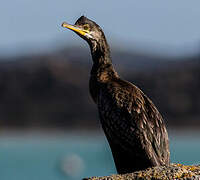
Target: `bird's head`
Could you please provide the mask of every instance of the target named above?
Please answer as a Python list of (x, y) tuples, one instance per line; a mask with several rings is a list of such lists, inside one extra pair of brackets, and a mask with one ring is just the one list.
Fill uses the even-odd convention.
[(69, 29), (73, 31), (79, 35), (79, 36), (85, 40), (90, 44), (93, 42), (100, 42), (101, 40), (105, 40), (105, 37), (103, 32), (99, 25), (98, 25), (93, 21), (89, 19), (84, 16), (81, 16), (76, 22), (74, 25), (69, 24), (65, 22), (63, 22), (62, 27), (68, 28)]

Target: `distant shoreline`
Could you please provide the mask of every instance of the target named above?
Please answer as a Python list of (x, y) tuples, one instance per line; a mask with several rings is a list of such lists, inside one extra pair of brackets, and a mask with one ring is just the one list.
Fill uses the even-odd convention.
[[(69, 129), (49, 128), (31, 128), (27, 129), (19, 128), (6, 128), (0, 130), (0, 138), (5, 136), (7, 137), (11, 136), (11, 137), (15, 136), (16, 137), (21, 137), (23, 136), (27, 138), (28, 137), (34, 136), (45, 137), (65, 137), (69, 136), (80, 137), (88, 136), (94, 138), (99, 138), (104, 136), (103, 130), (101, 129), (93, 129), (95, 130), (87, 129)], [(180, 136), (194, 136), (195, 133), (198, 136), (200, 136), (200, 128), (195, 127), (193, 128), (168, 128), (168, 130), (169, 136), (174, 134)]]

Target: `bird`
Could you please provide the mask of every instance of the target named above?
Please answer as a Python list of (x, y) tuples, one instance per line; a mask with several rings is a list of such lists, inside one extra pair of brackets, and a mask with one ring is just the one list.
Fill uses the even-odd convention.
[[(110, 146), (117, 172), (120, 174), (130, 173), (136, 171), (143, 170), (150, 167), (159, 166), (168, 166), (170, 162), (169, 141), (165, 123), (161, 115), (153, 103), (136, 85), (121, 78), (113, 66), (110, 53), (110, 49), (103, 31), (101, 27), (95, 22), (82, 15), (75, 23), (74, 25), (64, 22), (62, 23), (62, 27), (72, 30), (88, 43), (90, 48), (93, 64), (90, 75), (89, 86), (90, 95), (97, 106), (101, 124), (108, 142)], [(125, 27), (118, 25), (122, 32)]]

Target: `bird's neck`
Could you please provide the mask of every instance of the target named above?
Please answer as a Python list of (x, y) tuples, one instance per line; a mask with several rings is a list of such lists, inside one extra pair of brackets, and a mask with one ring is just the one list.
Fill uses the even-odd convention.
[(107, 45), (106, 39), (105, 39), (98, 42), (95, 41), (91, 44), (90, 45), (93, 62), (93, 66), (91, 71), (91, 75), (94, 76), (96, 76), (98, 80), (103, 80), (101, 79), (107, 80), (114, 77), (118, 77), (118, 76), (112, 64), (110, 53), (110, 49), (108, 43)]
[(95, 103), (97, 103), (98, 99), (99, 90), (102, 84), (107, 83), (113, 79), (118, 77), (117, 73), (116, 72), (113, 67), (110, 55), (110, 52), (109, 47), (106, 41), (106, 40), (100, 43), (96, 42), (97, 41), (91, 43), (90, 45), (93, 62), (93, 66), (91, 72), (90, 80), (89, 85), (90, 93)]
[(105, 38), (104, 40), (94, 41), (92, 41), (91, 45), (90, 43), (91, 52), (94, 65), (95, 64), (109, 64), (107, 63), (111, 64), (110, 50), (109, 46)]

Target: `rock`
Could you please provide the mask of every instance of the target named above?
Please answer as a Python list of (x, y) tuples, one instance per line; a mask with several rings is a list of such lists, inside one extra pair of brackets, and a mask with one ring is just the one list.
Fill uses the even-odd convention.
[(133, 173), (124, 174), (122, 175), (117, 175), (119, 174), (109, 176), (101, 177), (97, 177), (85, 178), (82, 180), (179, 180), (200, 180), (200, 165), (188, 165), (176, 164), (172, 164), (169, 166), (160, 166), (149, 168), (145, 170), (141, 171), (137, 171)]

